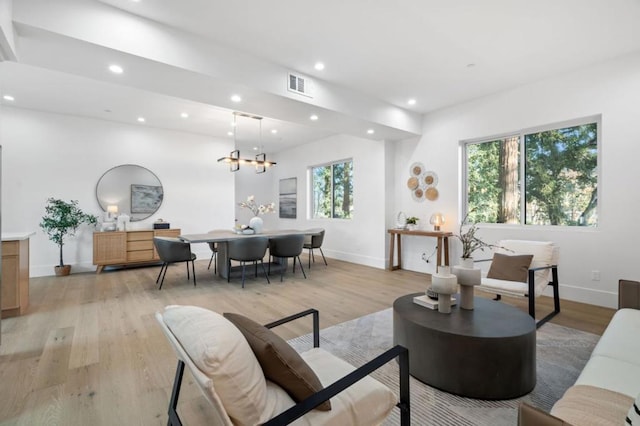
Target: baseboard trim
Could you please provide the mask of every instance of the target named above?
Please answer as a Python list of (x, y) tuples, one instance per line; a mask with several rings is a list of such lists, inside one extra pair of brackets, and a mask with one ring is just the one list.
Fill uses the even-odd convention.
[[(618, 307), (618, 294), (613, 292), (599, 290), (574, 286), (561, 283), (559, 291), (561, 301), (562, 299), (599, 306), (615, 309)], [(543, 294), (546, 296), (553, 297), (553, 291), (551, 287), (547, 287)]]

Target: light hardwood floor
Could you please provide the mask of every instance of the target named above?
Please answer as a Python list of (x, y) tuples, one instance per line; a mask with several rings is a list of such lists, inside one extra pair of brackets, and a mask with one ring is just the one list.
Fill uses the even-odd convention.
[[(227, 283), (206, 269), (208, 260), (196, 261), (197, 287), (186, 281), (185, 264), (169, 266), (163, 290), (157, 291), (155, 281), (160, 266), (107, 271), (99, 275), (88, 273), (60, 277), (31, 278), (31, 304), (26, 315), (2, 320), (2, 341), (0, 348), (0, 424), (33, 425), (63, 424), (67, 425), (166, 424), (166, 410), (175, 371), (176, 358), (156, 323), (154, 313), (169, 304), (197, 305), (220, 312), (239, 312), (263, 323), (312, 307), (320, 311), (321, 329), (390, 307), (396, 298), (409, 293), (424, 291), (429, 279), (428, 275), (407, 271), (387, 271), (329, 259), (329, 266), (315, 262), (304, 280), (298, 270), (294, 276), (289, 270), (282, 284), (275, 274), (269, 286), (263, 277), (248, 279), (244, 291), (237, 280)], [(600, 334), (615, 311), (610, 309), (562, 301), (562, 312), (552, 322)], [(186, 373), (180, 408), (185, 424), (206, 424), (208, 406)], [(278, 329), (278, 333), (286, 339), (311, 332), (311, 320), (301, 320)], [(526, 301), (507, 298), (506, 302), (526, 309)], [(541, 298), (540, 312), (550, 308), (549, 299)]]

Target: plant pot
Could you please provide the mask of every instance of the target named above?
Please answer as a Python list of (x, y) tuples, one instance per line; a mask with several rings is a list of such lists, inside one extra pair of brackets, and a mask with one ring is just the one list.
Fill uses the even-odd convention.
[(70, 274), (71, 269), (71, 265), (65, 265), (61, 266), (55, 266), (54, 271), (55, 269), (55, 275), (58, 276), (66, 276)]

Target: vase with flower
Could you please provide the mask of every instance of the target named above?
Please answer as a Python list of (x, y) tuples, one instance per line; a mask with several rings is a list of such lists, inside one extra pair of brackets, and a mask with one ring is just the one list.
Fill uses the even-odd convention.
[(273, 202), (266, 204), (256, 204), (254, 195), (248, 196), (246, 201), (237, 204), (242, 208), (246, 208), (252, 211), (254, 217), (251, 218), (249, 222), (249, 227), (254, 230), (256, 234), (262, 233), (263, 227), (263, 219), (259, 216), (267, 213), (271, 213), (275, 211), (275, 203)]
[(467, 213), (460, 226), (459, 233), (454, 235), (462, 243), (462, 252), (460, 265), (453, 267), (453, 273), (457, 278), (458, 284), (460, 284), (461, 300), (460, 308), (470, 310), (474, 309), (473, 296), (473, 286), (481, 284), (481, 270), (474, 267), (474, 262), (472, 255), (477, 249), (482, 251), (486, 248), (501, 248), (498, 246), (486, 243), (476, 236), (478, 229), (477, 224), (472, 223), (465, 232), (463, 228), (466, 224), (469, 213)]

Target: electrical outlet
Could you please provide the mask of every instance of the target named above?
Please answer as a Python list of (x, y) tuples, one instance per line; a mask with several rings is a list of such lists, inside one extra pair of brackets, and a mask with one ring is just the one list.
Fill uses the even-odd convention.
[(592, 270), (591, 274), (592, 280), (593, 281), (600, 281), (600, 271), (598, 270)]

